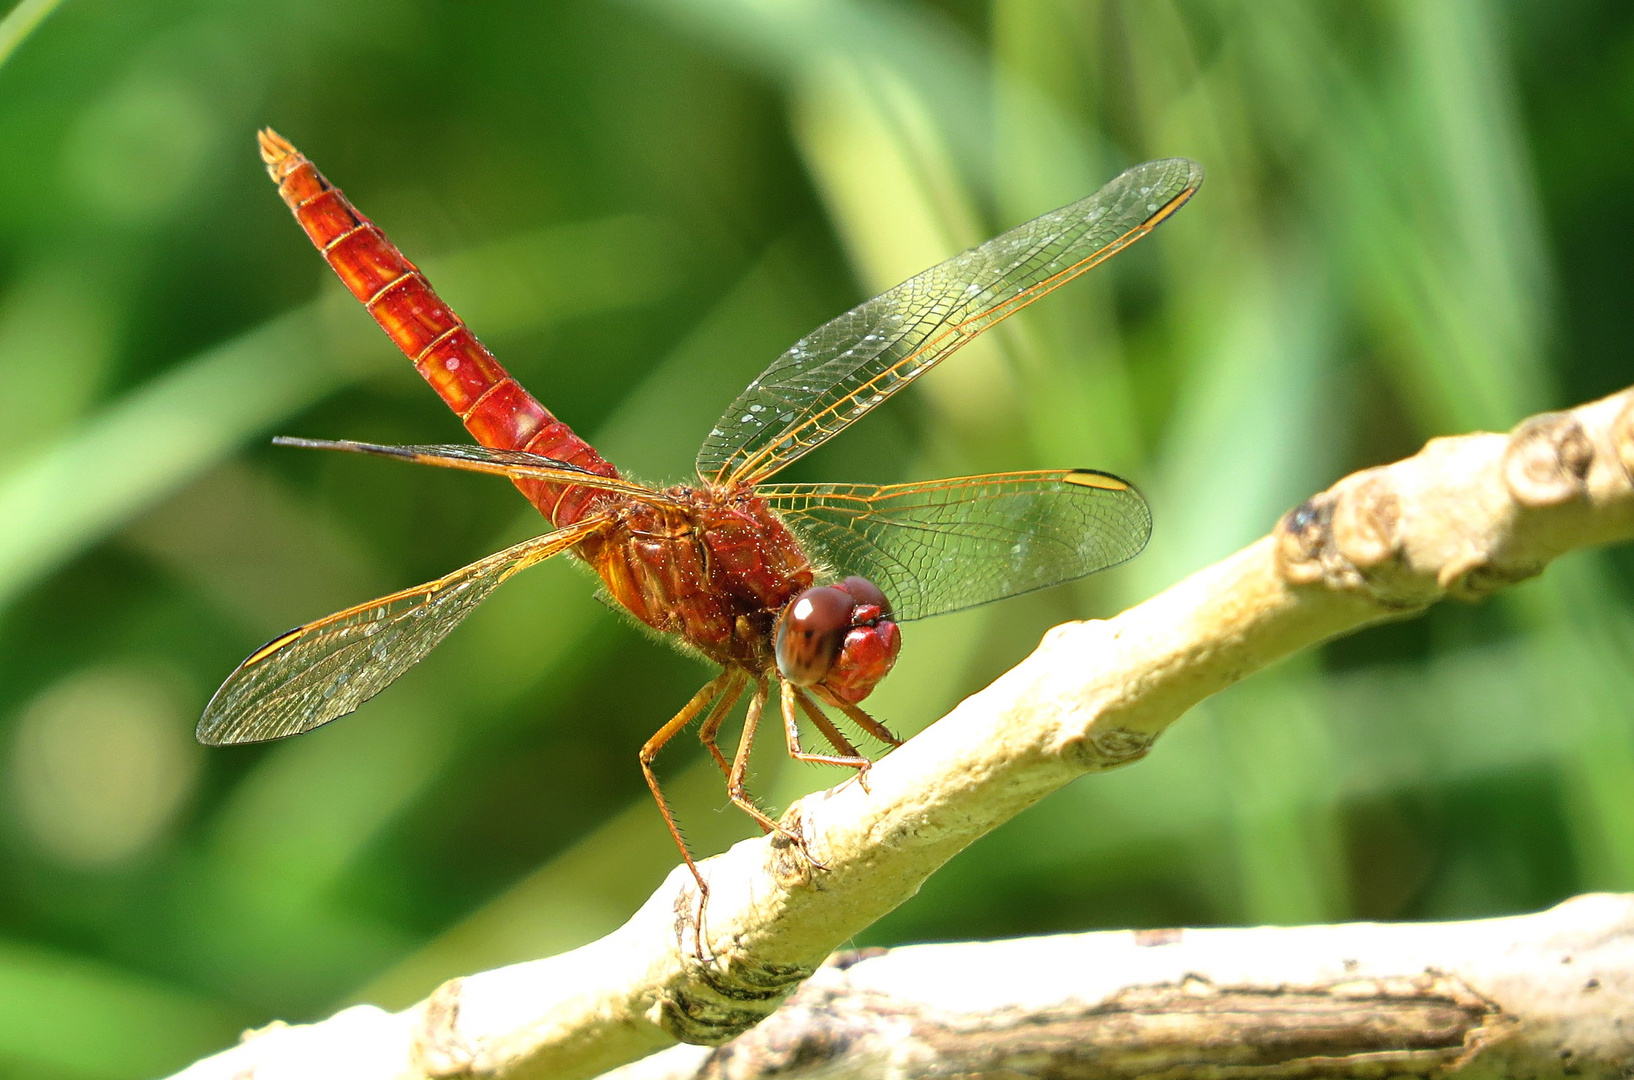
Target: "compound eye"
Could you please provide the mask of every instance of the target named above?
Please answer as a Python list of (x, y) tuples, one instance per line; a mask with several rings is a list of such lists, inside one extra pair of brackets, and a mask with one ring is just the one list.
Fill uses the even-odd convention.
[(798, 686), (813, 686), (824, 678), (838, 655), (850, 625), (851, 613), (855, 603), (853, 595), (839, 588), (825, 586), (808, 589), (798, 595), (784, 610), (779, 620), (775, 637), (775, 653), (778, 669), (785, 679)]
[(859, 605), (874, 606), (880, 609), (882, 614), (889, 616), (892, 611), (891, 605), (882, 590), (869, 580), (859, 576), (848, 576), (838, 585), (851, 595)]

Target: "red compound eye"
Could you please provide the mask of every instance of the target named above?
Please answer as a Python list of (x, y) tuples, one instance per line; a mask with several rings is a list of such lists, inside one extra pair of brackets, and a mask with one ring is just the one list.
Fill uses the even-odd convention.
[(858, 605), (870, 605), (878, 608), (883, 615), (889, 616), (892, 610), (889, 602), (882, 590), (869, 580), (859, 576), (846, 577), (838, 586), (849, 593), (856, 601)]
[(901, 648), (901, 635), (896, 623), (887, 618), (881, 618), (875, 624), (856, 626), (848, 631), (839, 653), (822, 684), (834, 697), (852, 704), (860, 703), (891, 669)]
[(808, 589), (798, 595), (784, 610), (778, 622), (775, 638), (775, 653), (778, 669), (785, 679), (798, 686), (809, 686), (820, 682), (828, 672), (838, 654), (850, 627), (851, 613), (856, 603), (853, 594), (836, 587), (826, 586)]

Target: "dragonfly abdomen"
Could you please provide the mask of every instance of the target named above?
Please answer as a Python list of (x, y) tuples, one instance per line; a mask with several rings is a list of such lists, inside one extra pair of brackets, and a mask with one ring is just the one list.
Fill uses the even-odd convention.
[[(336, 274), (480, 443), (495, 449), (522, 450), (569, 463), (604, 476), (617, 477), (617, 470), (519, 385), (454, 312), (442, 302), (418, 268), (292, 145), (268, 129), (260, 134), (261, 153), (284, 201)], [(517, 487), (559, 528), (579, 520), (599, 493), (593, 489), (534, 480), (516, 480)]]

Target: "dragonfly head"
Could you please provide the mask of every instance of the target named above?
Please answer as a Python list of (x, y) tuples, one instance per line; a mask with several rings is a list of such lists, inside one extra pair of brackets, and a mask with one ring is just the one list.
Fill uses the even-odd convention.
[(901, 636), (888, 600), (877, 586), (862, 577), (849, 577), (834, 585), (807, 589), (793, 599), (779, 617), (775, 638), (776, 663), (783, 677), (797, 686), (823, 686), (835, 697), (852, 704), (862, 701), (892, 668), (901, 646)]

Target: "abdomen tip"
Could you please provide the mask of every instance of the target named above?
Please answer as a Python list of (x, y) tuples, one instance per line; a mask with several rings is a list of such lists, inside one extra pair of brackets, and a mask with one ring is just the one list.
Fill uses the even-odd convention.
[(258, 133), (258, 140), (261, 157), (267, 166), (276, 167), (290, 157), (297, 156), (298, 152), (293, 145), (269, 127), (261, 129)]

